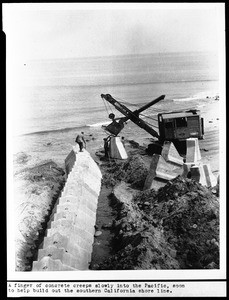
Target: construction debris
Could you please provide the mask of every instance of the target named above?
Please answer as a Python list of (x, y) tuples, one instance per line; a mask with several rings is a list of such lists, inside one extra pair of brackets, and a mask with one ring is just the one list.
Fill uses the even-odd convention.
[[(132, 194), (130, 189), (130, 185), (122, 183), (115, 187), (113, 191), (113, 196), (116, 200), (115, 205), (115, 209), (118, 213), (113, 229), (115, 233), (113, 244), (115, 252), (109, 259), (99, 265), (97, 269), (110, 269), (115, 270), (126, 269), (200, 269), (219, 268), (219, 203), (217, 198), (208, 189), (192, 179), (185, 179), (180, 176), (168, 183), (156, 192), (153, 190), (149, 190)], [(209, 240), (214, 242), (208, 243)]]

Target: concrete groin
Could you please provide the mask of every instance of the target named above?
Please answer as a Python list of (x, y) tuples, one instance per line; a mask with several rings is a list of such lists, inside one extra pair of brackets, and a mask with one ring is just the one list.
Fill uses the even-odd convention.
[(92, 247), (94, 240), (97, 204), (101, 186), (101, 181), (102, 175), (99, 168), (88, 152), (84, 148), (84, 152), (78, 152), (74, 147), (65, 160), (65, 166), (68, 177), (64, 188), (53, 210), (47, 225), (46, 235), (43, 242), (38, 251), (38, 256), (37, 261), (34, 261), (32, 271), (47, 271), (82, 270), (88, 270), (91, 261)]

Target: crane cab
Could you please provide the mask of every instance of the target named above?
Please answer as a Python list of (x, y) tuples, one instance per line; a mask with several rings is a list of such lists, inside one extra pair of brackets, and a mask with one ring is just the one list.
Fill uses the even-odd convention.
[(162, 113), (158, 114), (158, 120), (160, 140), (177, 141), (184, 141), (189, 138), (194, 138), (203, 139), (204, 130), (203, 117), (202, 119), (199, 110), (189, 110), (187, 111), (180, 111), (176, 112)]

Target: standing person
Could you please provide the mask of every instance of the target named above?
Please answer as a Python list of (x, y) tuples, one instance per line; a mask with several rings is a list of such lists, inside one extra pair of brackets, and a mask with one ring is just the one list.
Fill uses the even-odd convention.
[(81, 132), (81, 134), (78, 134), (76, 138), (75, 142), (78, 143), (80, 150), (80, 152), (83, 152), (83, 143), (85, 146), (85, 150), (86, 148), (86, 142), (84, 138), (84, 132)]

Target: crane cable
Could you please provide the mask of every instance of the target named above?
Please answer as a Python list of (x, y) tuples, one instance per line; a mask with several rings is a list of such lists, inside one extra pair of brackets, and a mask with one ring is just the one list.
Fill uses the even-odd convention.
[[(108, 101), (108, 103), (105, 102), (104, 98), (102, 98), (103, 100), (104, 105), (108, 115), (108, 117), (110, 113), (109, 113), (108, 109), (109, 108), (112, 113), (113, 113), (113, 111), (111, 106)], [(108, 105), (108, 108), (107, 107)]]
[[(156, 125), (153, 125), (150, 123), (146, 121), (144, 121), (144, 122), (152, 127), (160, 128)], [(149, 118), (155, 121), (159, 121), (156, 119), (152, 119), (154, 118), (148, 117), (147, 116), (140, 114), (143, 116), (147, 118)]]
[(140, 113), (140, 115), (141, 115), (147, 118), (151, 119), (155, 121), (159, 121), (156, 119), (151, 117)]
[[(118, 99), (120, 103), (132, 105), (138, 107), (140, 110), (140, 107), (138, 105), (130, 103), (126, 101), (124, 101), (124, 100), (117, 97), (116, 96), (117, 101)], [(158, 120), (153, 118), (140, 113), (140, 115), (141, 115), (145, 117), (151, 119), (155, 121), (159, 121)], [(145, 121), (144, 122), (152, 127), (160, 128), (158, 126), (150, 124), (149, 122)], [(130, 113), (135, 116), (131, 111)]]
[[(122, 101), (124, 100), (117, 97), (114, 97), (118, 100), (119, 100), (120, 103), (129, 104), (137, 107), (140, 108), (138, 105), (129, 103), (130, 102), (124, 101)], [(158, 127), (158, 126), (150, 124), (149, 122), (145, 121), (144, 121), (145, 123), (153, 127), (159, 128)], [(104, 99), (103, 100), (104, 104), (106, 108), (108, 114), (109, 116), (109, 113), (107, 109), (106, 103)], [(141, 115), (154, 120), (157, 121), (157, 120), (150, 117), (146, 116), (142, 114)], [(112, 112), (113, 114), (113, 112), (110, 106), (109, 101), (107, 104), (108, 105)], [(131, 110), (130, 113), (132, 116), (135, 116)]]
[(108, 115), (109, 115), (109, 112), (107, 108), (107, 105), (104, 99), (102, 98), (104, 105)]
[(137, 107), (138, 108), (140, 108), (139, 105), (131, 103), (130, 103), (119, 98), (116, 99), (119, 100), (120, 103), (125, 104), (126, 104)]

